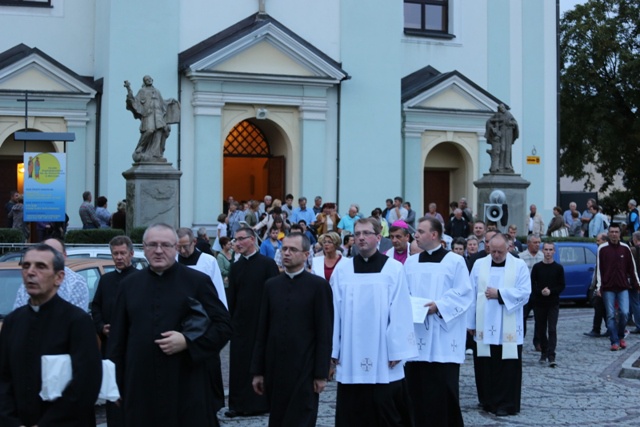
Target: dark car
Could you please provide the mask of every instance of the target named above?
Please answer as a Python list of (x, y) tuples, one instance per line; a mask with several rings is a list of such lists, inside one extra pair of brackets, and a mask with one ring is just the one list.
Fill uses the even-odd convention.
[(559, 263), (564, 267), (566, 288), (560, 295), (561, 300), (586, 302), (588, 290), (595, 270), (597, 248), (597, 244), (586, 242), (555, 242), (556, 252), (554, 256), (555, 261)]

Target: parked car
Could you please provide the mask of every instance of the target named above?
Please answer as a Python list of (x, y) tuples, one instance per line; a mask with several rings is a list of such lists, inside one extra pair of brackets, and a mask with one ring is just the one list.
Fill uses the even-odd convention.
[[(83, 258), (87, 258), (112, 259), (110, 250), (108, 246), (104, 247), (67, 247), (66, 250), (68, 259)], [(140, 270), (148, 266), (148, 262), (142, 250), (134, 249), (134, 255), (132, 259), (132, 265), (136, 268)]]
[[(110, 249), (107, 247), (67, 247), (67, 259), (86, 258), (112, 259)], [(138, 269), (142, 269), (148, 266), (148, 262), (146, 259), (142, 250), (134, 250), (134, 255), (132, 259), (132, 265)], [(11, 261), (20, 261), (24, 252), (20, 251), (18, 252), (9, 252), (0, 256), (0, 263)]]
[(564, 266), (566, 288), (560, 295), (560, 299), (566, 301), (573, 301), (586, 302), (588, 291), (595, 269), (597, 250), (597, 244), (586, 242), (556, 242), (556, 251), (554, 257), (555, 261)]
[[(22, 283), (21, 265), (15, 261), (6, 262), (0, 263), (0, 320), (12, 311), (17, 292)], [(103, 274), (115, 270), (115, 265), (112, 259), (83, 258), (85, 259), (67, 259), (66, 266), (77, 273), (83, 276), (87, 282), (89, 293), (89, 301), (92, 301), (100, 278)]]

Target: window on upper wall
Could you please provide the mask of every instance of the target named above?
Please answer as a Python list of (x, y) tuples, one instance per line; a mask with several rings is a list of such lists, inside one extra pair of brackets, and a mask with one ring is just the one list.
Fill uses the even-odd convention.
[(30, 7), (39, 7), (52, 8), (52, 0), (0, 0), (0, 6), (7, 6)]
[(451, 39), (455, 36), (449, 33), (449, 4), (451, 0), (404, 0), (404, 34), (430, 37), (445, 38)]

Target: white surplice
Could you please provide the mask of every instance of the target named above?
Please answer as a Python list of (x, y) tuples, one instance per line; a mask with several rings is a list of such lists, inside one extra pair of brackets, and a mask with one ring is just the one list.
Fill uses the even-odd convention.
[(332, 358), (339, 359), (335, 379), (342, 384), (385, 384), (403, 379), (405, 374), (401, 363), (390, 369), (389, 361), (405, 360), (417, 355), (412, 319), (410, 299), (402, 264), (392, 259), (388, 259), (380, 273), (355, 273), (353, 258), (345, 258), (337, 264), (330, 281), (333, 291), (335, 320), (334, 325)]
[(449, 251), (440, 263), (432, 262), (419, 262), (420, 254), (413, 255), (406, 261), (404, 268), (411, 296), (425, 298), (432, 300), (437, 304), (438, 312), (427, 316), (423, 323), (414, 323), (416, 344), (420, 354), (411, 361), (420, 361), (446, 363), (463, 363), (465, 358), (466, 326), (466, 312), (472, 304), (475, 296), (472, 290), (467, 267), (463, 257)]
[[(470, 275), (471, 283), (476, 297), (467, 317), (468, 323), (468, 328), (476, 330), (476, 341), (488, 345), (500, 345), (507, 343), (523, 344), (523, 307), (528, 301), (531, 290), (531, 282), (528, 268), (524, 261), (507, 254), (505, 267), (491, 267), (492, 259), (490, 255), (476, 261)], [(484, 302), (484, 325), (476, 324), (476, 318), (475, 314), (479, 299), (486, 298), (483, 289), (479, 289), (480, 275), (488, 270), (487, 285), (498, 289), (504, 304), (500, 304), (498, 299), (489, 299)], [(511, 337), (512, 333), (503, 329), (504, 325), (504, 319), (510, 314), (515, 322), (515, 337)], [(505, 283), (505, 277), (508, 269), (513, 269), (513, 283)]]

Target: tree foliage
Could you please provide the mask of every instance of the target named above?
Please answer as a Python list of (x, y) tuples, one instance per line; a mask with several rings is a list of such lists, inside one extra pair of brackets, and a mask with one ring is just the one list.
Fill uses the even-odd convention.
[(560, 58), (561, 110), (560, 154), (561, 174), (578, 179), (587, 178), (586, 188), (592, 190), (594, 186), (593, 178), (584, 165), (595, 164), (595, 170), (604, 178), (604, 184), (596, 190), (605, 191), (612, 186), (614, 177), (618, 172), (622, 173), (624, 186), (632, 191), (640, 188), (640, 118), (637, 113), (640, 99), (640, 0), (590, 0), (563, 15), (560, 25)]

